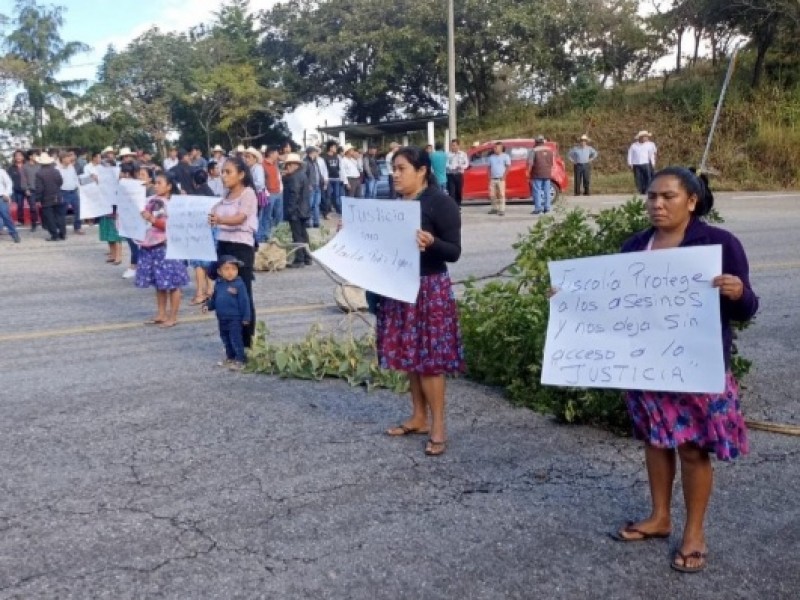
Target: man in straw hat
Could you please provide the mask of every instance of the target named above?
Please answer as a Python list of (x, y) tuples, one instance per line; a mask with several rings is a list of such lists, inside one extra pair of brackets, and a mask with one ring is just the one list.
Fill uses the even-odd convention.
[(654, 143), (649, 139), (653, 136), (648, 130), (643, 130), (638, 132), (634, 141), (630, 147), (628, 153), (628, 164), (631, 168), (633, 172), (637, 191), (641, 194), (646, 194), (654, 173), (657, 154), (657, 149)]
[(60, 241), (66, 239), (66, 205), (60, 202), (61, 188), (63, 181), (61, 174), (55, 167), (55, 159), (47, 153), (42, 153), (37, 159), (40, 168), (36, 175), (35, 192), (36, 201), (42, 205), (43, 224), (51, 236), (46, 241)]
[(290, 226), (293, 244), (304, 244), (294, 252), (294, 261), (288, 264), (287, 268), (299, 268), (311, 264), (312, 260), (307, 247), (309, 240), (306, 224), (311, 215), (310, 204), (310, 189), (306, 170), (303, 166), (303, 159), (297, 153), (288, 153), (284, 159), (283, 192), (284, 214)]
[(588, 135), (582, 134), (577, 143), (567, 154), (569, 160), (573, 163), (574, 179), (574, 195), (579, 196), (583, 187), (583, 195), (590, 196), (590, 190), (592, 163), (599, 155), (595, 148), (590, 145), (591, 140)]
[(344, 156), (341, 160), (341, 175), (347, 195), (354, 198), (361, 198), (361, 175), (355, 148), (349, 144), (345, 144), (343, 151)]
[(224, 149), (218, 144), (212, 148), (212, 160), (215, 162), (218, 169), (221, 173), (226, 158), (226, 154)]

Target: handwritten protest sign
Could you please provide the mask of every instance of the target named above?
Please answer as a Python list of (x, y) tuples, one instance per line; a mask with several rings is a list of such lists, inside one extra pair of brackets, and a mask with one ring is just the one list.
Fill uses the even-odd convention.
[(97, 168), (98, 174), (98, 182), (103, 199), (111, 204), (116, 204), (117, 191), (119, 186), (119, 171), (117, 167), (102, 165)]
[(146, 204), (146, 190), (141, 181), (129, 179), (121, 179), (119, 183), (116, 199), (118, 219), (117, 228), (120, 236), (139, 241), (143, 240), (147, 232), (148, 224), (141, 216)]
[(167, 233), (167, 249), (166, 258), (171, 259), (213, 261), (217, 260), (217, 255), (211, 229), (208, 223), (208, 216), (213, 206), (219, 202), (219, 197), (177, 195), (172, 197), (168, 206)]
[(702, 246), (559, 261), (549, 264), (551, 284), (559, 290), (550, 300), (550, 314), (543, 360), (542, 383), (563, 386), (705, 393), (723, 392), (725, 373), (721, 336), (719, 291), (711, 286), (712, 279), (721, 273), (721, 246)]
[(419, 203), (358, 199), (344, 197), (342, 201), (343, 213), (343, 227), (332, 240), (312, 254), (316, 259), (343, 278), (353, 284), (381, 295), (409, 303), (415, 303), (419, 289), (420, 257), (416, 239), (416, 232), (420, 227), (421, 220)]
[(113, 209), (111, 200), (103, 196), (100, 186), (94, 182), (84, 184), (79, 187), (81, 217), (84, 219), (92, 219), (111, 214)]

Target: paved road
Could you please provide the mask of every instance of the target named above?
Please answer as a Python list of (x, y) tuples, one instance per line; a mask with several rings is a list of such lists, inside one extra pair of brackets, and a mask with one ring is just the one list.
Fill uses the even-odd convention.
[[(449, 387), (449, 453), (435, 461), (422, 456), (423, 438), (387, 440), (381, 430), (405, 416), (406, 400), (385, 392), (367, 394), (336, 381), (315, 384), (217, 372), (210, 366), (220, 355), (213, 322), (185, 309), (181, 326), (164, 332), (139, 325), (152, 312), (152, 297), (120, 279), (120, 269), (103, 264), (103, 246), (87, 236), (52, 246), (26, 231), (18, 247), (0, 235), (2, 411), (0, 442), (0, 598), (317, 598), (394, 599), (599, 598), (793, 599), (800, 585), (800, 439), (753, 431), (751, 456), (734, 464), (720, 464), (709, 518), (710, 570), (699, 576), (681, 576), (668, 569), (669, 551), (678, 541), (620, 545), (605, 534), (622, 520), (643, 514), (647, 496), (641, 451), (634, 442), (588, 428), (556, 426), (546, 417), (510, 406), (498, 391), (459, 380)], [(797, 375), (800, 195), (730, 194), (720, 196), (719, 209), (746, 246), (763, 309), (755, 325), (742, 335), (742, 350), (756, 362), (746, 398), (748, 416), (800, 424), (800, 381)], [(335, 329), (349, 326), (331, 306), (331, 285), (315, 268), (258, 277), (257, 302), (275, 338), (297, 339), (316, 321)], [(491, 273), (514, 258), (509, 244), (532, 223), (528, 207), (512, 207), (504, 220), (486, 215), (484, 206), (465, 209), (464, 259), (453, 268), (455, 278)], [(597, 197), (579, 201), (592, 208), (617, 203), (620, 197)], [(682, 521), (681, 509), (675, 506), (676, 528)]]

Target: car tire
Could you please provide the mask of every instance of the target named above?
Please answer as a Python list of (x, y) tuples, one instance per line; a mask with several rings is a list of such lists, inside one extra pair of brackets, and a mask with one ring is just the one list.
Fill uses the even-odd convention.
[(555, 205), (559, 201), (561, 197), (561, 189), (559, 185), (552, 181), (551, 180), (550, 191), (550, 201), (551, 205)]

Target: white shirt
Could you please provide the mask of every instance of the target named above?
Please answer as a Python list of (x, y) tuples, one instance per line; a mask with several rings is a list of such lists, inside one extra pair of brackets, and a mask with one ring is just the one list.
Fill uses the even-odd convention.
[(80, 177), (81, 184), (85, 184), (91, 182), (95, 182), (99, 183), (100, 165), (95, 165), (91, 163), (87, 163), (84, 167), (83, 173)]
[(215, 196), (222, 197), (224, 194), (224, 187), (220, 176), (214, 178), (209, 178), (207, 182), (210, 189), (214, 192)]
[(320, 155), (316, 160), (322, 178), (325, 185), (327, 185), (329, 179), (327, 165), (324, 159)]
[(657, 152), (657, 148), (653, 142), (648, 140), (649, 141), (643, 142), (635, 141), (630, 147), (628, 153), (628, 165), (630, 166), (651, 164), (650, 165), (655, 166)]
[(13, 190), (13, 184), (11, 179), (5, 169), (0, 169), (0, 197), (6, 198), (6, 197), (10, 198)]
[(448, 152), (447, 157), (447, 167), (446, 169), (447, 173), (462, 173), (469, 167), (469, 161), (466, 152), (460, 150), (456, 152)]
[(62, 182), (61, 191), (76, 191), (80, 184), (77, 172), (72, 164), (65, 167), (61, 164), (57, 164), (56, 167), (62, 175)]
[(171, 158), (167, 157), (163, 162), (163, 165), (164, 171), (168, 171), (178, 164), (178, 162), (179, 162), (177, 158)]
[(341, 159), (340, 163), (341, 169), (341, 174), (343, 178), (360, 178), (360, 172), (358, 168), (358, 161), (352, 158), (346, 156)]
[(259, 163), (254, 163), (250, 168), (253, 181), (256, 192), (260, 192), (264, 191), (266, 187), (265, 176), (265, 172), (262, 165)]

